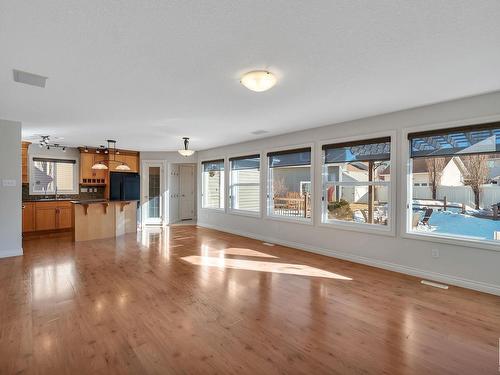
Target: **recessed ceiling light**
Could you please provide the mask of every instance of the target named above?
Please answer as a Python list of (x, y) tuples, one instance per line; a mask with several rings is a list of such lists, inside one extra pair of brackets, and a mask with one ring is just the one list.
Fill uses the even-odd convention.
[(277, 80), (276, 76), (272, 72), (261, 70), (256, 71), (252, 71), (244, 74), (242, 77), (240, 82), (247, 88), (252, 91), (261, 92), (266, 91), (272, 88), (276, 84)]

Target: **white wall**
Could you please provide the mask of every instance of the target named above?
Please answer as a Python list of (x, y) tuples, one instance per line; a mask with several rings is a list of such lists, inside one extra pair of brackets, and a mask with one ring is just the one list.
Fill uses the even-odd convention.
[[(475, 247), (464, 242), (437, 242), (431, 239), (417, 239), (405, 233), (406, 198), (407, 190), (406, 180), (408, 143), (405, 128), (424, 130), (436, 127), (447, 127), (489, 121), (500, 121), (500, 92), (459, 100), (339, 124), (307, 130), (199, 152), (198, 161), (246, 153), (265, 152), (273, 148), (314, 143), (314, 158), (315, 182), (320, 181), (321, 161), (320, 144), (324, 141), (353, 137), (368, 138), (375, 133), (396, 134), (396, 159), (392, 167), (392, 182), (397, 194), (396, 205), (397, 211), (395, 233), (378, 234), (357, 232), (320, 225), (321, 187), (317, 182), (313, 187), (316, 196), (314, 210), (313, 225), (277, 221), (264, 217), (260, 218), (232, 215), (225, 212), (203, 209), (198, 209), (198, 225), (205, 226), (316, 252), (448, 283), (467, 287), (500, 295), (500, 251)], [(432, 258), (431, 249), (439, 249), (440, 258)], [(262, 186), (267, 184), (263, 179)]]
[[(4, 120), (0, 120), (0, 227), (0, 258), (11, 256), (22, 255), (22, 204), (21, 200), (22, 192), (21, 169), (21, 123)], [(15, 182), (15, 186), (4, 186), (8, 179)]]

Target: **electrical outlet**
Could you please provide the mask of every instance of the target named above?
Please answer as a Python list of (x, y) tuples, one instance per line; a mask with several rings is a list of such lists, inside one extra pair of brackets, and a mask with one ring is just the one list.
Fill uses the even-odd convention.
[(437, 249), (432, 249), (431, 252), (432, 257), (434, 258), (438, 258), (440, 257), (439, 250)]

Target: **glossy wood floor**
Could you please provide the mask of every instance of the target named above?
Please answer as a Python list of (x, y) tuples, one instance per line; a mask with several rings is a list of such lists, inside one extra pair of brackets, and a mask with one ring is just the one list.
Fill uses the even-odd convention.
[(357, 374), (498, 374), (498, 342), (500, 335), (500, 297), (453, 287), (447, 291), (421, 285), (416, 278), (278, 246), (268, 247), (258, 241), (193, 226), (180, 226), (157, 232), (151, 231), (109, 240), (73, 244), (68, 237), (36, 238), (24, 240), (25, 256), (0, 260), (0, 374), (34, 373), (47, 374), (125, 373), (132, 374)]

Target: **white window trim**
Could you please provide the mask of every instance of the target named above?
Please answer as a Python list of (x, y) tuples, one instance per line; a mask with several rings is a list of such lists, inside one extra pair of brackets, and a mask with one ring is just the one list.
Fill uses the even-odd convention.
[[(259, 151), (250, 151), (242, 153), (232, 154), (227, 156), (228, 170), (226, 193), (227, 201), (227, 213), (230, 214), (255, 218), (262, 218), (263, 206), (262, 193), (264, 184), (263, 183), (263, 160), (264, 156), (263, 152)], [(230, 159), (240, 157), (250, 156), (251, 155), (259, 155), (260, 160), (259, 169), (259, 212), (246, 210), (234, 209), (230, 207), (231, 169), (231, 163)]]
[[(299, 144), (295, 144), (273, 148), (265, 150), (261, 159), (261, 167), (264, 168), (266, 178), (265, 189), (263, 195), (265, 199), (264, 219), (278, 221), (301, 224), (313, 226), (316, 224), (315, 215), (316, 209), (316, 205), (314, 200), (316, 195), (315, 192), (315, 159), (315, 142), (308, 142), (310, 143)], [(267, 155), (270, 152), (291, 150), (301, 148), (305, 148), (310, 146), (311, 150), (310, 176), (311, 178), (311, 204), (312, 214), (310, 219), (300, 218), (292, 218), (284, 216), (274, 215), (270, 213), (270, 198), (269, 193), (271, 190), (271, 184), (269, 163), (269, 159)]]
[[(198, 166), (200, 181), (199, 195), (200, 199), (199, 206), (199, 210), (203, 211), (214, 212), (219, 212), (223, 213), (227, 212), (227, 206), (228, 204), (226, 191), (227, 181), (227, 158), (223, 156), (216, 156), (207, 158), (199, 159)], [(203, 192), (204, 194), (203, 187), (204, 181), (203, 176), (204, 172), (203, 167), (203, 162), (213, 160), (218, 160), (220, 159), (224, 160), (224, 185), (221, 191), (224, 192), (224, 197), (223, 201), (224, 207), (215, 208), (209, 207), (203, 207)]]
[[(34, 163), (33, 158), (54, 159), (54, 157), (37, 155), (29, 155), (29, 172), (28, 170), (29, 177), (29, 195), (37, 195), (44, 196), (55, 195), (55, 192), (39, 192), (32, 190), (35, 185), (33, 169), (34, 167)], [(79, 182), (79, 160), (74, 158), (62, 157), (57, 157), (57, 159), (66, 160), (75, 160), (73, 176), (73, 183), (74, 189), (70, 191), (67, 190), (57, 191), (57, 195), (78, 195), (80, 187)]]
[(427, 124), (416, 127), (406, 128), (402, 129), (400, 140), (401, 153), (400, 176), (401, 191), (399, 215), (401, 217), (400, 230), (401, 238), (417, 240), (422, 240), (437, 243), (454, 245), (462, 247), (471, 247), (491, 251), (500, 252), (500, 240), (497, 244), (488, 240), (478, 240), (465, 237), (456, 237), (415, 232), (411, 230), (411, 218), (409, 205), (412, 194), (410, 167), (410, 145), (408, 139), (408, 134), (415, 132), (444, 129), (461, 126), (471, 125), (499, 121), (500, 115), (492, 116), (480, 117), (463, 120), (451, 121), (439, 123)]
[[(319, 213), (318, 226), (320, 227), (335, 228), (341, 230), (345, 230), (396, 237), (397, 217), (396, 203), (397, 199), (396, 188), (395, 183), (397, 182), (395, 178), (398, 172), (396, 165), (397, 161), (397, 133), (394, 129), (388, 131), (384, 131), (347, 137), (322, 140), (318, 142), (318, 167), (321, 172), (317, 177), (318, 179), (319, 198), (318, 207)], [(390, 159), (391, 173), (390, 181), (372, 181), (360, 182), (360, 186), (375, 185), (379, 186), (384, 185), (389, 187), (388, 196), (390, 196), (388, 226), (372, 224), (352, 222), (337, 220), (328, 221), (328, 222), (323, 221), (323, 210), (324, 206), (323, 193), (323, 152), (322, 147), (327, 144), (366, 140), (383, 137), (391, 137), (391, 154)], [(339, 184), (348, 185), (351, 183), (345, 182), (339, 182)], [(352, 183), (353, 186), (358, 183)]]

